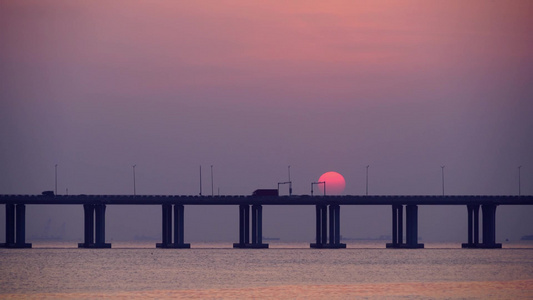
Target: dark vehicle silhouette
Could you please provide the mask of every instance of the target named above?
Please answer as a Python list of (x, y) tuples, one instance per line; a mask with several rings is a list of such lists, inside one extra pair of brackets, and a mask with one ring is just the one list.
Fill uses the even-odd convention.
[(252, 194), (252, 196), (278, 196), (278, 190), (276, 189), (256, 189)]

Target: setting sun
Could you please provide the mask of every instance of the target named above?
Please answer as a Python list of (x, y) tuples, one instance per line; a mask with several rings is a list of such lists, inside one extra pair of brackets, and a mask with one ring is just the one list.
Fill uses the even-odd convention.
[[(342, 194), (345, 188), (346, 184), (344, 177), (340, 174), (336, 172), (330, 171), (332, 172), (327, 172), (321, 175), (318, 181), (321, 182), (325, 182), (326, 190), (326, 195), (338, 195)], [(323, 194), (324, 191), (324, 185), (320, 185), (320, 189)]]

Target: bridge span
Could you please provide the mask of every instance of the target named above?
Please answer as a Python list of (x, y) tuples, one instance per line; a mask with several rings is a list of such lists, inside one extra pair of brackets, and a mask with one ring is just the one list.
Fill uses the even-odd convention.
[[(110, 248), (111, 244), (105, 242), (105, 213), (107, 205), (160, 205), (162, 209), (162, 241), (155, 246), (159, 248), (190, 248), (190, 244), (185, 243), (184, 234), (185, 205), (237, 205), (239, 210), (239, 242), (233, 244), (234, 248), (268, 248), (268, 244), (262, 242), (262, 205), (312, 205), (316, 207), (316, 242), (310, 244), (310, 248), (345, 248), (346, 244), (340, 242), (340, 205), (389, 205), (392, 209), (392, 241), (386, 244), (386, 248), (424, 248), (423, 244), (418, 243), (418, 205), (461, 205), (466, 207), (468, 228), (467, 242), (462, 244), (462, 248), (501, 248), (501, 244), (496, 243), (496, 208), (500, 205), (533, 205), (533, 196), (394, 196), (240, 196), (193, 196), (171, 195), (8, 195), (0, 195), (0, 203), (6, 206), (6, 225), (5, 242), (0, 247), (15, 248), (31, 248), (31, 244), (25, 241), (25, 213), (26, 205), (82, 205), (84, 210), (84, 242), (78, 244), (79, 248)], [(481, 223), (482, 241), (480, 238), (480, 209), (481, 213)]]

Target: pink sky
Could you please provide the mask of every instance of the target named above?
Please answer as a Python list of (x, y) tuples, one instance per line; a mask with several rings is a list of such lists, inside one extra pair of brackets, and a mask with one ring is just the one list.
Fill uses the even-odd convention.
[(51, 72), (55, 71), (60, 85), (66, 80), (79, 85), (95, 85), (123, 93), (127, 95), (160, 92), (175, 93), (176, 88), (235, 88), (266, 83), (273, 87), (299, 92), (317, 89), (353, 99), (353, 92), (364, 92), (364, 85), (371, 89), (410, 87), (414, 84), (433, 87), (466, 76), (476, 77), (512, 71), (515, 66), (531, 59), (530, 16), (532, 4), (528, 1), (471, 1), (466, 5), (461, 1), (404, 1), (400, 2), (382, 1), (363, 2), (339, 1), (310, 3), (306, 1), (283, 2), (213, 1), (196, 1), (185, 4), (171, 1), (117, 1), (104, 5), (98, 2), (5, 2), (3, 21), (10, 30), (3, 30), (3, 58), (12, 63), (36, 64)]

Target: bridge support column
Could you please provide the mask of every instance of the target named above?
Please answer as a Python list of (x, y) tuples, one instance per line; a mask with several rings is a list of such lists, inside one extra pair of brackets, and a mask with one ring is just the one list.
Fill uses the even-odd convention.
[(252, 205), (252, 244), (257, 245), (261, 245), (262, 243), (262, 206), (260, 205)]
[(0, 243), (0, 247), (11, 248), (31, 248), (33, 244), (25, 242), (25, 204), (6, 204), (6, 242), (1, 244)]
[(190, 244), (188, 243), (184, 243), (184, 206), (182, 205), (177, 204), (175, 205), (174, 206), (174, 248), (190, 248)]
[(479, 245), (479, 205), (475, 205), (473, 211), (473, 226), (474, 230), (473, 235), (473, 243), (477, 245), (478, 243)]
[(25, 204), (17, 204), (16, 207), (16, 236), (15, 247), (18, 248), (31, 248), (31, 244), (25, 242)]
[(479, 246), (479, 205), (468, 204), (467, 207), (468, 219), (467, 217), (468, 227), (468, 243), (463, 243), (461, 248), (478, 248)]
[[(184, 206), (177, 204), (172, 207), (172, 204), (162, 204), (162, 243), (157, 243), (156, 246), (158, 248), (190, 248), (190, 244), (184, 242)], [(174, 235), (172, 233), (172, 228), (174, 227)], [(174, 215), (174, 226), (173, 226), (173, 213)], [(172, 242), (172, 237), (174, 236), (174, 242)]]
[[(468, 217), (468, 245), (472, 245), (473, 243), (473, 215), (474, 207), (471, 205), (467, 205)], [(479, 210), (479, 207), (478, 208)]]
[(392, 206), (392, 243), (385, 244), (387, 248), (400, 248), (403, 243), (403, 206), (394, 204)]
[(310, 244), (310, 248), (346, 248), (346, 244), (340, 242), (340, 205), (329, 205), (329, 244), (328, 241), (328, 205), (316, 205), (316, 242)]
[(396, 205), (392, 205), (392, 243), (387, 243), (386, 246), (388, 248), (424, 248), (424, 244), (418, 243), (418, 209), (417, 205), (406, 205), (406, 243), (403, 242), (403, 205), (394, 204)]
[(397, 210), (395, 206), (396, 205), (392, 205), (392, 243), (389, 244), (393, 245), (397, 245), (398, 243), (398, 239), (397, 235), (398, 229), (398, 221)]
[(483, 242), (479, 243), (479, 211), (480, 205), (467, 205), (468, 219), (468, 243), (463, 243), (461, 248), (502, 248), (501, 244), (495, 242), (495, 222), (496, 204), (481, 204), (482, 214), (482, 220)]
[(5, 207), (6, 218), (5, 231), (5, 243), (0, 243), (0, 247), (4, 248), (9, 248), (14, 246), (15, 242), (15, 204), (6, 204)]
[(482, 224), (483, 228), (483, 242), (482, 244), (483, 248), (500, 248), (503, 246), (499, 243), (496, 243), (496, 237), (495, 233), (496, 229), (496, 204), (482, 204), (483, 222)]
[(424, 244), (418, 243), (418, 205), (406, 205), (406, 232), (407, 248), (424, 248)]
[(234, 243), (233, 246), (235, 248), (268, 248), (268, 244), (262, 243), (262, 205), (252, 205), (252, 216), (251, 221), (252, 233), (251, 231), (252, 239), (252, 243), (250, 243), (250, 205), (239, 205), (239, 243)]
[[(334, 232), (335, 236), (333, 244), (337, 245), (341, 245), (340, 240), (340, 207), (339, 205), (335, 205), (335, 211), (334, 215), (335, 219), (335, 228)], [(346, 245), (344, 244), (343, 248), (345, 248)]]
[(157, 242), (156, 247), (161, 248), (168, 248), (172, 243), (172, 205), (170, 204), (163, 204), (162, 207), (162, 243), (158, 243)]
[(105, 241), (105, 217), (106, 205), (104, 204), (96, 204), (95, 207), (95, 245), (99, 248), (110, 248), (111, 246), (110, 244), (106, 244)]
[(398, 207), (397, 205), (398, 223), (398, 231), (397, 236), (398, 242), (400, 245), (404, 244), (403, 231), (403, 207), (404, 206), (400, 205)]
[(95, 209), (93, 204), (85, 204), (83, 205), (84, 211), (84, 243), (79, 243), (78, 246), (80, 248), (91, 248), (94, 243), (94, 211)]
[(79, 243), (77, 248), (111, 248), (111, 243), (105, 243), (105, 216), (106, 204), (84, 204), (84, 243)]

